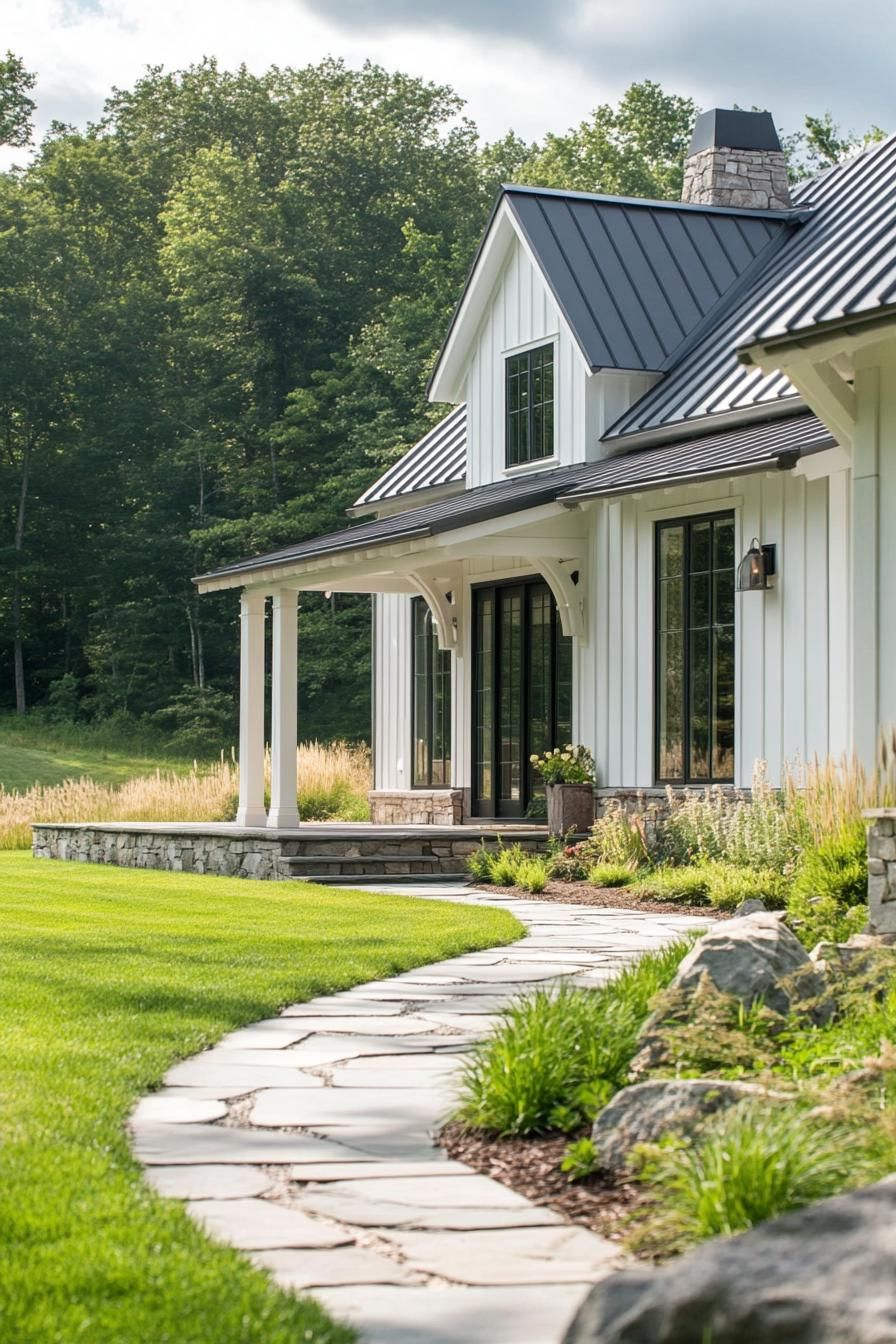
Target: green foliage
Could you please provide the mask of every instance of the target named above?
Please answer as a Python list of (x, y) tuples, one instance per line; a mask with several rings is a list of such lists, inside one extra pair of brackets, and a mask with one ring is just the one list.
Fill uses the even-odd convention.
[(594, 886), (600, 888), (610, 888), (623, 887), (632, 883), (635, 877), (634, 869), (624, 865), (603, 863), (599, 863), (591, 866), (587, 871), (587, 880)]
[(589, 1138), (585, 1137), (577, 1140), (567, 1147), (560, 1165), (560, 1170), (568, 1176), (569, 1181), (573, 1182), (584, 1179), (593, 1174), (599, 1168), (599, 1156), (595, 1143)]
[(497, 849), (490, 850), (483, 844), (467, 858), (467, 870), (479, 881), (505, 887), (520, 887), (535, 894), (543, 890), (551, 874), (552, 861), (549, 857), (535, 854), (523, 849), (519, 842), (506, 847), (499, 839)]
[(788, 919), (805, 945), (811, 948), (820, 940), (844, 941), (851, 933), (859, 932), (867, 921), (867, 862), (865, 823), (857, 821), (815, 847), (809, 847), (802, 854), (787, 902)]
[(717, 860), (710, 860), (682, 867), (667, 866), (658, 868), (638, 882), (635, 889), (658, 900), (678, 901), (695, 905), (708, 904), (720, 909), (733, 910), (745, 899), (762, 899), (769, 907), (783, 906), (787, 887), (787, 880), (777, 871), (733, 864)]
[(7, 51), (5, 58), (0, 58), (0, 144), (15, 147), (23, 147), (29, 145), (32, 139), (31, 119), (37, 107), (30, 95), (35, 86), (36, 78), (34, 74), (26, 70), (23, 61), (11, 51)]
[(585, 990), (563, 986), (556, 990), (540, 990), (512, 1003), (503, 1013), (494, 1033), (471, 1050), (463, 1074), (459, 1119), (470, 1126), (506, 1135), (534, 1134), (558, 1127), (569, 1133), (590, 1119), (615, 1090), (624, 1084), (640, 1027), (647, 1016), (651, 999), (671, 981), (688, 944), (681, 940), (655, 952), (649, 952), (600, 990)]
[(786, 796), (769, 786), (762, 766), (757, 768), (749, 796), (735, 795), (718, 786), (711, 786), (701, 792), (687, 790), (681, 795), (669, 791), (669, 813), (661, 828), (660, 847), (663, 857), (680, 864), (697, 860), (716, 859), (742, 867), (754, 866), (783, 873), (791, 870), (807, 837), (798, 808), (789, 806)]
[(631, 85), (616, 108), (604, 103), (596, 108), (591, 119), (564, 135), (548, 134), (542, 147), (525, 166), (525, 180), (534, 184), (614, 194), (680, 200), (684, 159), (698, 109), (691, 99), (665, 93), (657, 83), (647, 80)]
[(617, 800), (611, 800), (606, 804), (603, 814), (595, 821), (588, 839), (564, 851), (566, 857), (574, 861), (581, 870), (579, 875), (585, 876), (589, 868), (596, 863), (634, 869), (648, 860), (647, 828), (645, 815), (640, 811), (629, 813)]
[(35, 861), (20, 854), (0, 855), (0, 1021), (2, 1025), (0, 1149), (0, 1338), (22, 1344), (83, 1339), (121, 1343), (215, 1340), (215, 1344), (347, 1344), (353, 1333), (332, 1323), (312, 1300), (282, 1293), (242, 1255), (207, 1238), (178, 1201), (162, 1199), (150, 1189), (130, 1151), (125, 1122), (137, 1098), (159, 1085), (168, 1068), (239, 1026), (276, 1013), (280, 1006), (519, 936), (520, 926), (504, 911), (288, 884)]
[(742, 1103), (710, 1119), (694, 1142), (657, 1147), (642, 1166), (641, 1177), (651, 1188), (658, 1202), (648, 1239), (665, 1254), (710, 1237), (742, 1232), (759, 1222), (863, 1183), (874, 1176), (873, 1166), (863, 1154), (855, 1126), (813, 1118), (794, 1106)]
[(595, 767), (592, 753), (586, 746), (569, 744), (564, 747), (557, 747), (541, 755), (533, 754), (530, 758), (530, 762), (545, 784), (550, 785), (565, 783), (593, 783), (595, 778)]
[(207, 759), (220, 751), (223, 744), (234, 744), (238, 731), (238, 717), (235, 699), (229, 694), (209, 688), (185, 686), (164, 709), (158, 711), (154, 718), (164, 735), (163, 739), (173, 754)]

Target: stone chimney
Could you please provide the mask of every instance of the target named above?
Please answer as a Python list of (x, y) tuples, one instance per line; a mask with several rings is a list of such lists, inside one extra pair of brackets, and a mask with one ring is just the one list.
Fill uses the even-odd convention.
[(685, 164), (682, 201), (691, 204), (776, 210), (790, 209), (791, 204), (785, 157), (770, 113), (715, 109), (702, 113), (697, 119)]

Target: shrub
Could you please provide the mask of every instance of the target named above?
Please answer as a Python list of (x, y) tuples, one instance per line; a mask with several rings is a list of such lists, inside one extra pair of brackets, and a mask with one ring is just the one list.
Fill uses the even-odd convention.
[(811, 947), (823, 939), (842, 942), (850, 933), (859, 931), (867, 919), (867, 867), (866, 836), (864, 823), (860, 820), (849, 824), (814, 848), (807, 849), (802, 856), (787, 903), (788, 916), (795, 930), (805, 945)]
[(642, 879), (637, 885), (636, 890), (655, 899), (685, 902), (694, 905), (708, 904), (720, 909), (733, 910), (745, 899), (761, 899), (771, 906), (783, 906), (786, 893), (786, 879), (771, 869), (757, 869), (716, 861), (707, 861), (683, 867), (661, 867)]
[(669, 814), (660, 829), (659, 847), (661, 856), (680, 864), (696, 860), (719, 860), (739, 866), (755, 866), (783, 873), (793, 868), (804, 839), (804, 821), (787, 805), (785, 796), (768, 785), (764, 764), (759, 763), (754, 771), (751, 796), (733, 795), (718, 786), (707, 787), (703, 792), (686, 791), (682, 796), (668, 789)]
[(743, 1231), (759, 1222), (862, 1183), (870, 1177), (870, 1163), (857, 1148), (855, 1127), (844, 1124), (810, 1119), (804, 1111), (786, 1105), (775, 1108), (753, 1103), (743, 1103), (709, 1120), (696, 1143), (655, 1148), (641, 1170), (641, 1178), (650, 1185), (658, 1200), (658, 1214), (649, 1235), (666, 1253), (716, 1235), (729, 1235)]
[(611, 864), (604, 863), (591, 866), (587, 872), (587, 879), (594, 886), (600, 888), (613, 888), (626, 886), (634, 880), (635, 874), (633, 869), (625, 865)]
[(603, 988), (592, 990), (563, 986), (554, 990), (540, 990), (514, 1002), (504, 1011), (493, 1034), (473, 1047), (466, 1060), (458, 1118), (473, 1127), (507, 1135), (533, 1134), (555, 1128), (572, 1131), (591, 1118), (617, 1088), (624, 1085), (640, 1027), (647, 1016), (651, 999), (670, 983), (690, 940), (679, 940), (662, 949), (647, 953)]
[(649, 860), (646, 817), (642, 811), (628, 813), (619, 802), (611, 802), (607, 804), (603, 815), (595, 821), (588, 841), (584, 842), (583, 848), (594, 862), (624, 866), (636, 867)]
[(467, 868), (477, 880), (504, 887), (517, 886), (536, 894), (542, 891), (551, 875), (552, 861), (549, 857), (537, 855), (523, 850), (519, 843), (506, 847), (499, 842), (497, 849), (491, 852), (483, 844), (467, 858)]
[(479, 848), (473, 851), (468, 857), (466, 863), (467, 869), (476, 880), (485, 883), (492, 883), (492, 874), (491, 853), (486, 847), (484, 842), (481, 842)]
[(694, 905), (708, 905), (708, 876), (706, 867), (701, 865), (689, 867), (663, 867), (656, 870), (636, 883), (632, 889), (638, 893), (655, 899), (682, 902)]

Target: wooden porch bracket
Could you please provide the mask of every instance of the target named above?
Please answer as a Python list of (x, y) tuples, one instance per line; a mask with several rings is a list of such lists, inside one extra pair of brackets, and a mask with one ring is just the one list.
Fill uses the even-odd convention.
[(407, 574), (408, 581), (426, 602), (431, 614), (439, 649), (456, 652), (460, 646), (461, 630), (460, 626), (462, 581), (461, 577), (434, 579), (416, 572)]
[(561, 561), (539, 557), (527, 557), (543, 576), (556, 601), (563, 635), (576, 637), (582, 645), (587, 643), (586, 601), (585, 590), (585, 561), (579, 558)]

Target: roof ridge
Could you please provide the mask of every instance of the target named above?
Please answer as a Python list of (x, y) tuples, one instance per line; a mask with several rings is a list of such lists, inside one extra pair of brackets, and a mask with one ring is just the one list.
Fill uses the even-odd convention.
[(731, 217), (759, 218), (782, 223), (792, 222), (807, 213), (804, 206), (781, 211), (757, 208), (711, 205), (645, 197), (635, 197), (518, 183), (501, 183), (500, 195), (519, 194), (540, 195), (568, 199), (577, 199), (599, 204), (656, 209), (666, 209), (681, 212)]

